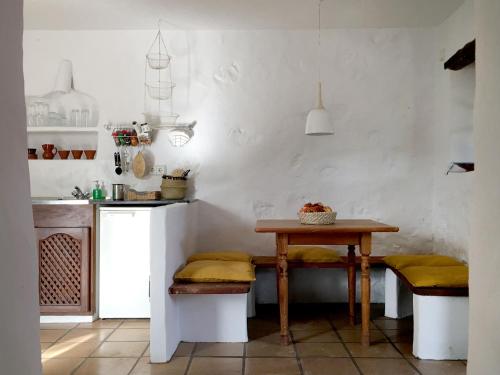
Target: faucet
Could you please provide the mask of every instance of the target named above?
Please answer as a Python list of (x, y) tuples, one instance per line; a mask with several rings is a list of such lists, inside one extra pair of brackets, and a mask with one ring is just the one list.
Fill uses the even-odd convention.
[(90, 193), (86, 192), (85, 193), (77, 186), (74, 187), (75, 190), (71, 193), (74, 198), (78, 200), (85, 200), (90, 198)]

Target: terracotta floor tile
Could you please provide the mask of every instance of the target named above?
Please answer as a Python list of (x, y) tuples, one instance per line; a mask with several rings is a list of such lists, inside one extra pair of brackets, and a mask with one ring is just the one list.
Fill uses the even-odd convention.
[[(361, 324), (360, 322), (354, 325), (350, 325), (349, 319), (346, 314), (346, 316), (344, 317), (336, 318), (332, 318), (331, 321), (334, 326), (337, 330), (361, 330)], [(370, 322), (370, 329), (374, 330), (378, 329), (374, 324), (373, 322)], [(358, 315), (358, 320), (360, 319), (360, 315)]]
[(246, 355), (250, 357), (264, 357), (268, 356), (279, 357), (295, 357), (295, 351), (293, 345), (286, 345), (288, 346), (281, 345), (281, 339), (279, 333), (278, 333), (267, 336), (265, 336), (255, 340), (252, 340), (246, 344)]
[(322, 329), (318, 330), (292, 330), (292, 334), (294, 342), (340, 342), (340, 339), (336, 333), (331, 329)]
[[(361, 339), (361, 330), (339, 330), (337, 332), (344, 342), (353, 342), (360, 343)], [(370, 341), (373, 343), (384, 342), (388, 342), (387, 338), (384, 335), (381, 331), (377, 330), (370, 330)]]
[(88, 357), (96, 349), (99, 344), (98, 342), (59, 342), (54, 344), (49, 348), (42, 353), (42, 358), (79, 358)]
[(105, 340), (113, 330), (111, 329), (94, 329), (76, 328), (68, 332), (68, 334), (63, 337), (58, 341), (63, 342), (89, 342), (91, 341), (96, 342), (100, 342)]
[(401, 354), (389, 343), (377, 343), (366, 347), (361, 345), (360, 343), (346, 343), (346, 345), (353, 357), (362, 357), (385, 358), (402, 358)]
[(149, 357), (141, 358), (131, 373), (131, 375), (184, 375), (186, 369), (189, 362), (189, 357), (181, 357), (173, 358), (169, 363), (155, 364), (151, 364)]
[(136, 328), (145, 329), (149, 329), (150, 327), (150, 320), (148, 319), (125, 319), (119, 328), (121, 329)]
[(68, 330), (74, 328), (77, 326), (77, 323), (40, 323), (40, 329), (43, 330), (48, 329), (55, 330), (53, 329)]
[(107, 339), (107, 341), (149, 341), (149, 329), (125, 329), (117, 328)]
[(413, 358), (409, 361), (424, 375), (465, 375), (467, 367), (463, 363), (462, 361), (442, 361), (424, 360), (420, 360)]
[(392, 329), (407, 330), (411, 330), (413, 327), (413, 317), (407, 317), (409, 318), (397, 319), (386, 318), (384, 319), (377, 319), (373, 321), (375, 325), (381, 329)]
[(330, 329), (332, 328), (330, 322), (325, 318), (320, 318), (316, 319), (306, 319), (290, 320), (289, 328), (292, 330), (311, 330)]
[(88, 358), (78, 369), (73, 375), (127, 375), (134, 366), (137, 360), (138, 359), (132, 358)]
[(51, 329), (42, 329), (44, 330), (40, 330), (40, 342), (43, 343), (49, 343), (54, 342), (61, 338), (64, 334), (66, 334), (67, 330), (63, 330), (55, 329), (57, 330)]
[(196, 343), (180, 342), (174, 354), (174, 356), (181, 357), (185, 357), (190, 356), (194, 348), (195, 344)]
[(77, 328), (116, 328), (122, 323), (121, 319), (100, 319), (90, 323), (80, 323)]
[(348, 357), (349, 355), (342, 343), (299, 343), (295, 344), (297, 352), (299, 357), (303, 358), (304, 357)]
[(328, 374), (343, 375), (358, 375), (359, 372), (353, 362), (350, 358), (302, 358), (301, 361), (304, 375), (324, 375)]
[(244, 343), (197, 343), (194, 353), (194, 356), (201, 357), (211, 356), (224, 357), (228, 356), (233, 357), (243, 356)]
[(92, 353), (91, 357), (141, 357), (149, 343), (147, 342), (104, 342)]
[(71, 372), (85, 359), (81, 358), (55, 358), (51, 359), (46, 359), (42, 360), (43, 375), (66, 375), (71, 374)]
[(410, 342), (405, 342), (401, 343), (394, 343), (394, 344), (398, 350), (402, 353), (404, 357), (413, 358), (414, 358), (413, 353), (412, 355), (413, 344)]
[(300, 370), (296, 358), (247, 358), (245, 361), (245, 375), (300, 375)]
[[(243, 359), (241, 358), (220, 358), (196, 357), (198, 358), (193, 358), (187, 375), (242, 375)], [(248, 373), (245, 375), (249, 375)]]
[(416, 375), (419, 373), (415, 371), (405, 359), (393, 359), (371, 358), (357, 358), (355, 360), (364, 375), (392, 375), (390, 374), (399, 375)]
[(54, 343), (47, 343), (41, 342), (40, 345), (41, 351), (42, 353), (52, 345)]
[(386, 336), (388, 337), (391, 342), (401, 342), (412, 343), (413, 341), (413, 332), (411, 331), (394, 330), (390, 330), (384, 329), (383, 331)]

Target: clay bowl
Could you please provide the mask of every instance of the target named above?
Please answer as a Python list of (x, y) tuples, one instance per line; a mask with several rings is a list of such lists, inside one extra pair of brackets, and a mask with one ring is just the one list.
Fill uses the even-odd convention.
[(84, 150), (84, 153), (86, 157), (86, 159), (90, 160), (94, 159), (96, 152), (96, 150)]
[(77, 159), (81, 159), (83, 152), (83, 150), (71, 150), (71, 153), (74, 159), (79, 160)]
[(68, 159), (70, 152), (69, 150), (58, 150), (58, 153), (60, 157), (60, 159), (64, 160)]

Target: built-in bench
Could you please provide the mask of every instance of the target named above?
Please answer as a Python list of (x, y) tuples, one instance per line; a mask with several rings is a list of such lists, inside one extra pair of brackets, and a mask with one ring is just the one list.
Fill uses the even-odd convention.
[[(451, 359), (466, 359), (467, 355), (468, 327), (468, 288), (462, 280), (466, 267), (459, 262), (455, 266), (452, 258), (451, 263), (413, 266), (414, 263), (400, 265), (388, 264), (386, 269), (385, 288), (385, 315), (392, 318), (402, 318), (413, 314), (414, 324), (413, 353), (417, 358), (438, 360)], [(441, 279), (449, 279), (449, 286), (445, 281), (441, 286), (433, 284), (432, 279), (437, 276)], [(440, 284), (441, 280), (435, 280), (434, 284)]]

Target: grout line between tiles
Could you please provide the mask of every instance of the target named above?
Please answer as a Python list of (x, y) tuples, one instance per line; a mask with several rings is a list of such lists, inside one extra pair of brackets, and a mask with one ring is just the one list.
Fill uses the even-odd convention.
[(245, 344), (244, 342), (243, 349), (242, 366), (242, 375), (245, 375), (246, 356), (247, 350), (247, 344), (249, 342), (246, 342)]
[(134, 364), (131, 368), (127, 375), (130, 375), (134, 370), (139, 362), (143, 357), (145, 353), (148, 350), (149, 346), (150, 345), (146, 345), (146, 348), (142, 351), (141, 355), (137, 359)]
[(194, 355), (195, 352), (197, 347), (197, 343), (194, 343), (193, 347), (190, 354), (188, 362), (186, 369), (184, 373), (184, 375), (188, 375)]
[(390, 338), (386, 334), (381, 328), (380, 330), (382, 333), (393, 347), (403, 358), (418, 374), (422, 375), (421, 371), (409, 360), (409, 358), (404, 355)]
[(327, 316), (327, 319), (332, 329), (338, 337), (340, 340), (340, 342), (344, 348), (352, 362), (356, 368), (358, 370), (359, 374), (363, 375), (362, 371), (361, 370), (351, 353), (347, 347), (347, 346), (340, 334), (338, 333), (336, 328), (332, 321), (331, 317)]
[(297, 351), (296, 343), (291, 330), (289, 330), (289, 334), (291, 342), (292, 342), (293, 348), (295, 352), (295, 358), (296, 358), (299, 369), (301, 375), (305, 375), (304, 374), (302, 363), (300, 357), (299, 359), (298, 349)]
[[(71, 375), (75, 374), (89, 358), (91, 358), (90, 356), (101, 347), (104, 342), (106, 342), (106, 339), (110, 337), (123, 322), (123, 321), (116, 327), (111, 329), (111, 331), (99, 344), (94, 351), (91, 352), (89, 356), (85, 357), (83, 361), (71, 372)], [(98, 329), (100, 328), (95, 328)]]

